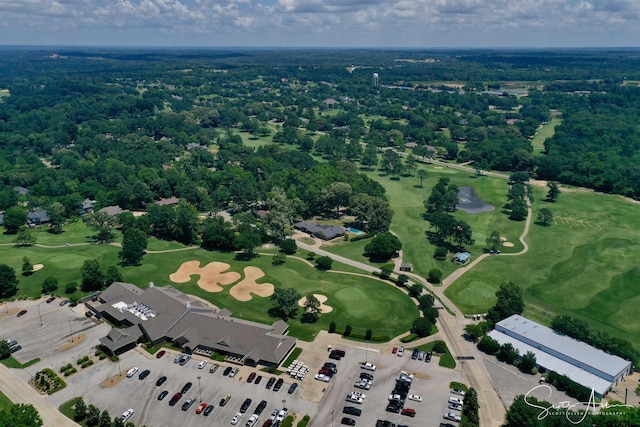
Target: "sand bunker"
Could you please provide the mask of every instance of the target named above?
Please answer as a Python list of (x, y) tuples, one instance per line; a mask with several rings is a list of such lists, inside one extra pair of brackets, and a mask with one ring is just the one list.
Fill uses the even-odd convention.
[(245, 278), (240, 282), (231, 288), (229, 292), (233, 297), (240, 301), (248, 301), (252, 299), (252, 294), (255, 294), (261, 297), (266, 297), (271, 296), (274, 292), (274, 285), (270, 283), (256, 283), (257, 280), (265, 276), (264, 272), (259, 268), (250, 266), (244, 268), (244, 272)]
[(240, 274), (236, 272), (223, 272), (230, 268), (229, 264), (218, 262), (212, 262), (201, 268), (198, 260), (183, 262), (177, 271), (169, 276), (170, 280), (175, 283), (185, 283), (190, 281), (193, 274), (201, 276), (197, 283), (201, 288), (209, 292), (220, 292), (224, 289), (219, 285), (228, 285), (240, 279)]
[[(324, 295), (320, 294), (313, 294), (318, 300), (320, 303), (320, 312), (323, 313), (328, 313), (332, 311), (333, 309), (332, 307), (324, 304), (328, 299), (328, 297)], [(305, 296), (298, 301), (298, 305), (302, 307), (304, 307), (307, 298)]]
[(45, 266), (42, 264), (36, 264), (34, 265), (33, 265), (32, 269), (34, 272), (42, 269)]
[(512, 242), (504, 241), (503, 243), (502, 241), (502, 246), (507, 247), (514, 247), (514, 244)]

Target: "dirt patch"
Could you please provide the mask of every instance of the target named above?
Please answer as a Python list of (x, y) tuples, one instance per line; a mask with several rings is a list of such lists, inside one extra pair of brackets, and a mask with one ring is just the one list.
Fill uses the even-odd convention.
[(514, 247), (514, 243), (506, 241), (503, 241), (502, 244), (502, 246), (507, 247)]
[(67, 342), (57, 349), (57, 351), (61, 352), (70, 349), (83, 342), (87, 339), (85, 334), (77, 334), (68, 339)]
[(231, 288), (229, 292), (233, 297), (240, 301), (248, 301), (252, 299), (252, 293), (262, 297), (266, 297), (271, 296), (274, 292), (274, 285), (270, 283), (256, 283), (257, 280), (265, 276), (265, 274), (259, 267), (244, 267), (244, 272), (245, 278), (240, 282)]
[(40, 270), (44, 268), (44, 265), (42, 264), (35, 264), (34, 266), (33, 264), (32, 271), (34, 272)]
[(224, 272), (230, 268), (230, 265), (222, 262), (212, 262), (201, 268), (198, 260), (183, 262), (177, 271), (169, 276), (170, 280), (175, 283), (185, 283), (190, 281), (193, 274), (201, 276), (197, 283), (201, 288), (209, 292), (220, 292), (224, 289), (219, 285), (228, 285), (240, 279), (240, 274), (236, 272)]
[[(320, 294), (313, 294), (318, 300), (320, 303), (320, 312), (323, 313), (328, 313), (332, 311), (333, 309), (332, 307), (324, 304), (328, 299), (328, 297), (324, 295)], [(307, 299), (306, 296), (305, 296), (298, 301), (298, 305), (302, 307), (304, 307), (305, 304)]]
[(119, 382), (123, 380), (122, 379), (126, 378), (126, 372), (123, 372), (107, 380), (100, 384), (103, 387), (112, 388), (119, 384)]
[(8, 312), (6, 308), (4, 310), (0, 311), (0, 318), (2, 318), (6, 316), (14, 315), (15, 314), (21, 310), (20, 308), (10, 308), (9, 307)]

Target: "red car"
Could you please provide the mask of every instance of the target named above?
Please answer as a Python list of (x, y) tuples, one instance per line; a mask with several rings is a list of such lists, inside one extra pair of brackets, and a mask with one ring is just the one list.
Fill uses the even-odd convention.
[(50, 303), (56, 299), (56, 297), (54, 296), (49, 297), (46, 301), (46, 303)]
[(396, 354), (398, 349), (397, 347), (393, 347), (392, 352), (392, 354)]
[(28, 310), (24, 309), (22, 310), (17, 313), (17, 317), (20, 317), (27, 313), (27, 311)]
[(196, 411), (196, 414), (201, 414), (207, 406), (207, 403), (203, 402), (197, 407)]
[(165, 350), (161, 350), (156, 354), (156, 358), (158, 359), (162, 357), (166, 354), (166, 351)]
[(257, 374), (255, 372), (251, 372), (247, 379), (248, 384), (249, 383), (252, 383), (254, 380)]

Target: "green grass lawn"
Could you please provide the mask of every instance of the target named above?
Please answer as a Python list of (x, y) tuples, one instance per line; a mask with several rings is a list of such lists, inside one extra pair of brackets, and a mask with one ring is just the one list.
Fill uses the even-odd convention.
[(13, 404), (14, 403), (10, 401), (5, 394), (0, 391), (0, 412), (6, 409), (9, 409)]
[(554, 314), (566, 314), (588, 321), (592, 327), (635, 342), (640, 338), (640, 323), (635, 310), (640, 302), (640, 269), (634, 255), (640, 243), (640, 218), (637, 205), (618, 196), (601, 194), (588, 191), (565, 190), (556, 203), (542, 202), (547, 189), (538, 188), (534, 205), (534, 217), (539, 209), (546, 207), (554, 213), (555, 223), (547, 227), (533, 224), (527, 240), (530, 246), (528, 254), (512, 257), (499, 256), (486, 259), (448, 288), (446, 293), (464, 313), (482, 313), (495, 303), (495, 292), (501, 282), (511, 281), (522, 287), (527, 305), (525, 315), (548, 324)]
[(531, 141), (532, 142), (533, 150), (534, 155), (541, 156), (544, 150), (544, 144), (545, 140), (553, 136), (555, 132), (555, 128), (562, 123), (562, 118), (554, 117), (548, 122), (543, 125), (539, 128), (534, 136)]

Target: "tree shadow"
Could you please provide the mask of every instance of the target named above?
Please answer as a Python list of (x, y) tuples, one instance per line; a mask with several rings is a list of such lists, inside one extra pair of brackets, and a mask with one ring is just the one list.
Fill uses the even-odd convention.
[(242, 261), (245, 262), (250, 261), (257, 257), (258, 255), (254, 253), (253, 253), (240, 252), (235, 255), (234, 259), (238, 261)]

